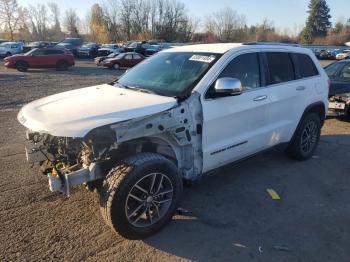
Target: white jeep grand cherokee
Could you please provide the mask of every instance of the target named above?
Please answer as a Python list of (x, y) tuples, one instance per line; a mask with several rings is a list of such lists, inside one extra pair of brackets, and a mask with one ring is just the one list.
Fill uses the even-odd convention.
[(174, 213), (181, 197), (183, 182), (196, 180), (209, 171), (230, 163), (246, 158), (266, 149), (284, 145), (288, 154), (299, 160), (305, 160), (311, 157), (317, 145), (328, 105), (328, 77), (310, 50), (291, 45), (258, 43), (241, 44), (214, 44), (186, 46), (165, 50), (146, 60), (126, 73), (115, 82), (66, 92), (40, 99), (24, 106), (18, 114), (18, 120), (28, 129), (27, 134), (28, 143), (26, 149), (28, 162), (39, 162), (43, 173), (48, 176), (50, 190), (62, 192), (69, 195), (72, 187), (79, 184), (85, 184), (91, 189), (97, 189), (100, 196), (101, 212), (108, 224), (123, 236), (129, 238), (142, 238), (154, 233), (169, 221)]

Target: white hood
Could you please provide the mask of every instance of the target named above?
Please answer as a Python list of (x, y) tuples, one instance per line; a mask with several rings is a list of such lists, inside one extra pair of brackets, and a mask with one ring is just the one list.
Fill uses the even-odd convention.
[(143, 117), (164, 111), (175, 106), (177, 102), (175, 98), (156, 95), (125, 89), (105, 84), (96, 86), (69, 91), (46, 97), (32, 102), (24, 106), (19, 113), (17, 118), (24, 126), (34, 131), (50, 134), (54, 136), (75, 137), (83, 137), (91, 130), (98, 127), (135, 118)]

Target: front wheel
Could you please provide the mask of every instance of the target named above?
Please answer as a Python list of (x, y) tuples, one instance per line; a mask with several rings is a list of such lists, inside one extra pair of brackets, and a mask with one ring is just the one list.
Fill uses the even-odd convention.
[(100, 202), (101, 212), (107, 223), (117, 232), (125, 238), (134, 239), (141, 239), (151, 235), (161, 229), (164, 225), (170, 221), (177, 208), (182, 192), (182, 180), (174, 163), (162, 156), (154, 153), (141, 153), (127, 159), (118, 165), (109, 172), (104, 181), (100, 193)]
[(116, 71), (117, 70), (120, 68), (119, 64), (114, 64), (113, 67)]
[(22, 61), (18, 61), (15, 66), (18, 71), (22, 72), (26, 72), (28, 69), (28, 64), (26, 62)]
[(310, 158), (313, 154), (316, 148), (319, 141), (321, 130), (321, 122), (320, 115), (316, 113), (310, 113), (305, 116), (295, 134), (294, 138), (290, 143), (287, 149), (287, 153), (292, 157), (298, 160), (306, 160)]

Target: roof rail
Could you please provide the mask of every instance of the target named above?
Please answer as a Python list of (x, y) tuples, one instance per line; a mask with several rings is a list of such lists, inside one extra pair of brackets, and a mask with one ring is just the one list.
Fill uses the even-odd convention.
[(247, 43), (243, 43), (243, 45), (273, 45), (284, 46), (288, 46), (301, 47), (301, 45), (297, 44), (279, 43), (281, 42), (245, 42)]

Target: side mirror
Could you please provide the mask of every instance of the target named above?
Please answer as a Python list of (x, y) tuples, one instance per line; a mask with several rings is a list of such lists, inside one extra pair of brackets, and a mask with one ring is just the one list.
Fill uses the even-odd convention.
[(215, 85), (215, 92), (218, 93), (230, 95), (240, 95), (242, 92), (242, 85), (240, 80), (235, 78), (225, 77), (224, 77), (216, 80)]

